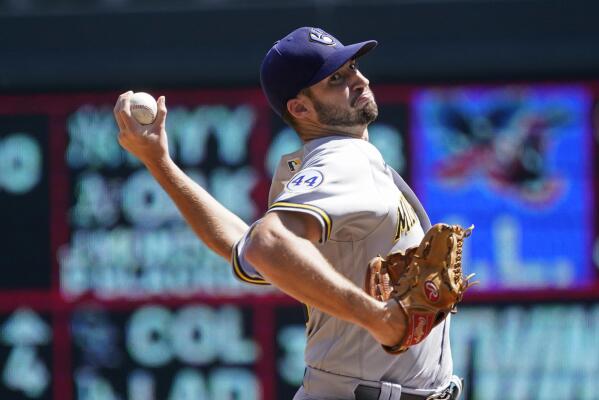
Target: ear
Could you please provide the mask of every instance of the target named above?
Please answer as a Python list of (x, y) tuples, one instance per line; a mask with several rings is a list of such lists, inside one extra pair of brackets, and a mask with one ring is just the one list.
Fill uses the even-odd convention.
[(306, 104), (305, 100), (297, 97), (290, 99), (287, 103), (287, 110), (295, 119), (300, 120), (305, 119), (310, 116), (311, 112), (311, 108)]

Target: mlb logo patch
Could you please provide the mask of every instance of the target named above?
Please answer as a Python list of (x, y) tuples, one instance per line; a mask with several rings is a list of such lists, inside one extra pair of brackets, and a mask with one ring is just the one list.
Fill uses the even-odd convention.
[(287, 161), (287, 162), (288, 167), (291, 172), (295, 172), (301, 165), (301, 159), (297, 158)]

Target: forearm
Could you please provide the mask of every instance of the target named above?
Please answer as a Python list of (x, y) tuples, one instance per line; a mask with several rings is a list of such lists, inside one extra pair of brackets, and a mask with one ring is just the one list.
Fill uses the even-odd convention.
[(218, 254), (228, 260), (233, 246), (248, 229), (247, 224), (217, 201), (204, 189), (187, 176), (168, 156), (163, 159), (145, 163), (147, 168), (173, 201), (187, 222), (199, 238), (210, 248)]

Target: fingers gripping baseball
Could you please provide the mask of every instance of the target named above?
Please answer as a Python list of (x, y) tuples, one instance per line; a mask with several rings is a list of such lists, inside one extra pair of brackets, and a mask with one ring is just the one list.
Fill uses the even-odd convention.
[(160, 96), (157, 101), (158, 106), (158, 110), (155, 122), (154, 122), (160, 130), (160, 132), (165, 133), (166, 125), (166, 118), (167, 114), (166, 101), (164, 96)]
[(129, 91), (120, 95), (114, 107), (114, 114), (119, 130), (118, 140), (120, 145), (129, 152), (146, 164), (159, 161), (168, 156), (168, 143), (166, 131), (166, 122), (167, 110), (164, 96), (159, 97), (156, 107), (156, 116), (151, 124), (142, 125), (131, 112), (131, 99), (133, 95), (133, 91)]

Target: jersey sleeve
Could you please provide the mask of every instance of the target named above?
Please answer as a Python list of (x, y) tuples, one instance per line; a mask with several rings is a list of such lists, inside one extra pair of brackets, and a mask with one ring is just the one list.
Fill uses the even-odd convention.
[(245, 253), (244, 251), (252, 228), (250, 228), (234, 246), (232, 252), (231, 263), (234, 275), (243, 282), (256, 285), (269, 285), (269, 284), (254, 267), (254, 266), (245, 259)]
[(372, 231), (380, 222), (388, 210), (382, 209), (372, 177), (369, 160), (358, 147), (351, 144), (334, 141), (327, 146), (318, 147), (306, 156), (300, 170), (291, 177), (267, 212), (285, 211), (306, 213), (317, 219), (321, 226), (322, 232), (320, 242), (323, 243), (330, 239), (341, 241), (359, 240)]

